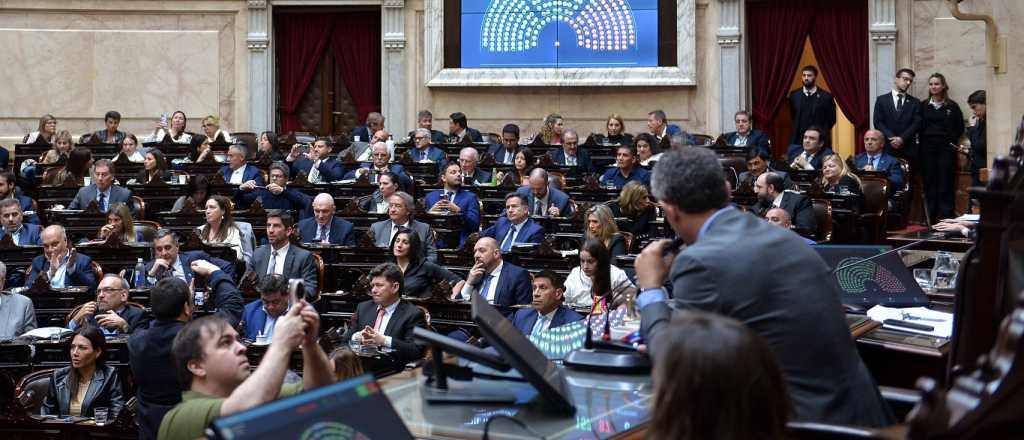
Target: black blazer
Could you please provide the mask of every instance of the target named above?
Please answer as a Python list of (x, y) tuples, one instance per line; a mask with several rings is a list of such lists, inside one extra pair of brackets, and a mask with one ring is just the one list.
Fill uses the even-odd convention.
[[(813, 125), (824, 130), (823, 136), (827, 137), (836, 122), (835, 103), (833, 95), (818, 86), (816, 93), (807, 98), (802, 87), (791, 93), (789, 100), (792, 117), (794, 122), (793, 127), (794, 131), (790, 143), (794, 144), (801, 144), (805, 130)], [(825, 146), (832, 144), (826, 140)]]
[(453, 287), (462, 279), (446, 268), (422, 259), (420, 260), (411, 262), (404, 273), (403, 296), (410, 296), (422, 298), (428, 297), (432, 294), (433, 285), (443, 280), (450, 282)]
[[(651, 223), (656, 217), (656, 210), (654, 206), (649, 206), (649, 208), (638, 214), (627, 218), (623, 225), (622, 230), (632, 233), (635, 240), (638, 237), (645, 237), (650, 235), (652, 228)], [(614, 217), (619, 218), (628, 217), (622, 211), (618, 201), (614, 201), (608, 204), (608, 205)]]
[[(92, 380), (82, 401), (81, 416), (86, 417), (94, 417), (94, 408), (103, 407), (109, 408), (109, 418), (114, 418), (120, 413), (124, 403), (124, 398), (120, 381), (116, 371), (113, 367), (98, 364), (93, 374)], [(56, 370), (52, 373), (48, 393), (41, 407), (41, 415), (70, 415), (70, 408), (71, 394), (69, 381), (71, 367), (64, 367)]]
[(171, 349), (174, 338), (184, 325), (180, 320), (169, 321), (155, 320), (151, 327), (134, 332), (129, 338), (127, 345), (130, 354), (129, 361), (137, 389), (136, 394), (138, 406), (136, 420), (139, 426), (139, 438), (145, 440), (155, 440), (163, 416), (181, 401), (181, 388), (178, 382), (176, 370), (171, 353)]
[[(790, 191), (785, 191), (779, 207), (786, 210), (789, 215), (794, 226), (799, 229), (814, 233), (818, 230), (812, 202), (809, 198), (802, 194)], [(768, 211), (772, 206), (772, 201), (762, 201), (758, 204), (760, 216), (764, 217)]]
[[(412, 332), (415, 327), (425, 327), (425, 318), (423, 312), (415, 306), (407, 302), (400, 300), (384, 331), (384, 335), (392, 338), (391, 348), (397, 351), (397, 361), (403, 365), (421, 357), (426, 347), (424, 343), (413, 339)], [(361, 331), (368, 326), (372, 327), (376, 319), (378, 306), (370, 299), (359, 304), (349, 323), (349, 327), (343, 337), (343, 342), (348, 343), (354, 334)]]
[[(921, 101), (907, 93), (901, 111), (897, 113), (891, 92), (877, 97), (874, 106), (873, 124), (875, 128), (883, 133), (885, 144), (884, 151), (891, 155), (895, 150), (898, 157), (914, 157), (917, 147), (916, 137), (921, 125)], [(890, 137), (902, 137), (905, 146), (899, 150), (894, 149), (889, 141)]]
[[(759, 151), (763, 151), (769, 154), (771, 158), (772, 153), (768, 136), (762, 131), (758, 129), (752, 129), (748, 134), (746, 146), (749, 148), (752, 147), (756, 147)], [(729, 145), (733, 145), (737, 142), (738, 136), (737, 132), (733, 131), (722, 135)]]
[[(124, 310), (118, 315), (127, 322), (129, 328), (123, 333), (130, 334), (136, 330), (148, 327), (151, 319), (149, 315), (143, 308), (128, 304), (126, 304)], [(93, 313), (85, 318), (86, 324), (101, 328), (96, 319)]]

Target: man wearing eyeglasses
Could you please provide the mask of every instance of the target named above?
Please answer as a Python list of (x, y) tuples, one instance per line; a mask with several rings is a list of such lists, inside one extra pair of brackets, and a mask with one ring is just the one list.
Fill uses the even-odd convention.
[(349, 172), (344, 179), (357, 179), (363, 175), (368, 175), (369, 181), (374, 184), (378, 183), (381, 175), (389, 171), (399, 176), (401, 186), (407, 191), (412, 187), (412, 179), (407, 173), (402, 165), (398, 164), (393, 164), (389, 165), (390, 154), (387, 145), (383, 142), (378, 142), (372, 146), (371, 162), (362, 164), (360, 168)]
[(81, 326), (90, 325), (99, 327), (106, 336), (129, 334), (134, 330), (148, 327), (150, 317), (143, 308), (136, 305), (127, 303), (129, 287), (129, 283), (119, 276), (114, 274), (107, 274), (101, 281), (97, 290), (96, 300), (89, 302), (78, 308), (67, 326), (73, 330)]
[(447, 163), (445, 152), (439, 148), (432, 145), (433, 141), (431, 131), (425, 128), (419, 128), (413, 131), (413, 137), (415, 148), (411, 149), (408, 153), (413, 160), (417, 162), (422, 162), (426, 161), (435, 163), (439, 175)]

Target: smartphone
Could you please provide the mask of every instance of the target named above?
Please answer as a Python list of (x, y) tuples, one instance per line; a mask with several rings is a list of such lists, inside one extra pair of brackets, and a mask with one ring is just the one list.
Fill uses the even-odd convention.
[(163, 113), (162, 112), (160, 122), (162, 126), (166, 126), (167, 125), (168, 117), (167, 112)]
[(290, 306), (293, 306), (299, 302), (299, 299), (304, 298), (305, 294), (304, 285), (304, 280), (300, 279), (290, 279), (289, 282), (289, 290), (288, 288)]

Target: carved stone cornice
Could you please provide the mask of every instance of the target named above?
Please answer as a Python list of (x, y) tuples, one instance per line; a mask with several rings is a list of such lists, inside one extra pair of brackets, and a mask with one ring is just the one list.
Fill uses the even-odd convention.
[(742, 35), (720, 35), (717, 37), (717, 41), (720, 46), (738, 46), (742, 39)]
[(383, 42), (385, 50), (394, 52), (403, 50), (406, 46), (406, 39), (389, 39), (385, 38)]
[(247, 7), (250, 9), (266, 9), (268, 4), (268, 0), (247, 0)]
[(881, 42), (894, 42), (897, 37), (897, 31), (893, 30), (886, 30), (884, 31), (870, 31), (870, 37), (872, 41)]
[(247, 47), (250, 51), (257, 52), (262, 52), (267, 50), (269, 44), (269, 40), (265, 38), (260, 39), (246, 39)]

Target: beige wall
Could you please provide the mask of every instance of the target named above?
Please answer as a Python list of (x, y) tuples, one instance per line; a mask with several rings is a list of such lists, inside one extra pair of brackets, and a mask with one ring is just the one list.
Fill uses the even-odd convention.
[(189, 117), (189, 128), (198, 131), (200, 116), (208, 114), (219, 115), (227, 129), (247, 128), (247, 51), (246, 46), (247, 10), (245, 1), (124, 1), (0, 0), (0, 45), (3, 55), (4, 80), (0, 86), (0, 137), (19, 137), (36, 129), (40, 115), (50, 113), (58, 117), (58, 129), (67, 129), (76, 135), (103, 127), (103, 113), (117, 109), (122, 115), (122, 127), (131, 132), (148, 134), (161, 113), (182, 109)]

